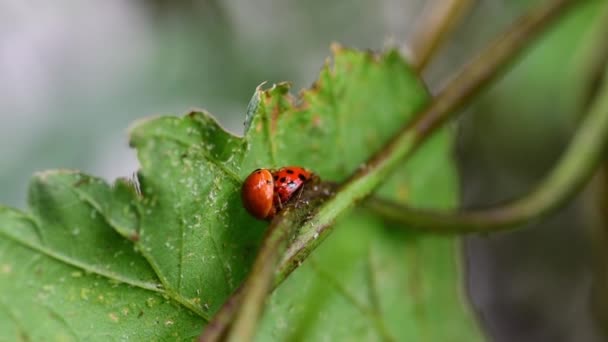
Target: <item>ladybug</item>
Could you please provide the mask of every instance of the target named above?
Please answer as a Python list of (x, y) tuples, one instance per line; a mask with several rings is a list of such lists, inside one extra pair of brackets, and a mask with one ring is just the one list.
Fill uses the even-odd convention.
[(293, 166), (288, 167), (283, 167), (277, 170), (261, 169), (254, 170), (246, 179), (242, 186), (241, 193), (243, 204), (247, 211), (253, 216), (259, 219), (272, 219), (276, 213), (282, 209), (284, 203), (288, 202), (293, 195), (312, 177), (313, 173), (301, 167)]
[(251, 215), (259, 219), (270, 219), (276, 214), (276, 208), (274, 204), (274, 182), (272, 173), (267, 169), (255, 169), (244, 181), (241, 191), (241, 196), (244, 207)]
[(301, 188), (303, 184), (311, 178), (312, 174), (311, 172), (303, 168), (295, 166), (290, 166), (288, 167), (283, 167), (273, 173), (274, 187), (275, 195), (279, 200), (278, 204), (281, 208), (282, 203), (286, 203), (292, 197), (295, 192)]

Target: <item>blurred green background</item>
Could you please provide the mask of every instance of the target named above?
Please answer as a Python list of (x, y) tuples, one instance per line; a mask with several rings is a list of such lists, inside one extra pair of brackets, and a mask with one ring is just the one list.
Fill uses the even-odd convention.
[[(181, 114), (193, 107), (208, 109), (227, 129), (241, 134), (246, 105), (256, 86), (263, 82), (292, 81), (295, 90), (311, 85), (328, 54), (332, 41), (353, 47), (375, 49), (402, 43), (411, 35), (426, 2), (410, 0), (354, 1), (205, 0), (175, 1), (161, 0), (77, 2), (68, 0), (24, 2), (19, 0), (0, 0), (0, 203), (24, 208), (29, 177), (35, 171), (53, 168), (75, 168), (110, 179), (131, 174), (138, 167), (134, 154), (127, 146), (126, 129), (132, 121), (154, 114)], [(580, 118), (581, 74), (587, 60), (583, 46), (602, 1), (588, 1), (543, 39), (511, 72), (476, 101), (458, 122), (459, 138), (457, 153), (463, 181), (463, 206), (470, 207), (491, 204), (523, 193), (539, 180), (559, 156)], [(467, 288), (484, 327), (493, 341), (603, 341), (590, 313), (591, 245), (580, 199), (557, 215), (519, 231), (488, 236), (469, 236), (465, 242), (465, 263), (468, 274)], [(465, 61), (527, 9), (541, 1), (478, 0), (425, 75), (434, 90)]]

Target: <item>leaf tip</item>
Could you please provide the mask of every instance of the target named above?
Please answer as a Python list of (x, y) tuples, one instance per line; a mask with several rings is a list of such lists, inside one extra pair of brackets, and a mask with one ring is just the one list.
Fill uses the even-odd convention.
[(256, 93), (262, 93), (264, 90), (265, 85), (269, 82), (268, 81), (264, 81), (258, 85), (255, 90)]
[(332, 42), (330, 45), (330, 50), (332, 54), (333, 55), (337, 55), (345, 51), (346, 49), (344, 46), (337, 42)]

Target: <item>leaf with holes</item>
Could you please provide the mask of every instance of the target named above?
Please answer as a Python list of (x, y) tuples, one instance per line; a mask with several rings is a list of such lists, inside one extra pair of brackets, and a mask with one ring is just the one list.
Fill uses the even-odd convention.
[[(267, 223), (250, 218), (240, 203), (241, 180), (254, 168), (301, 165), (317, 172), (325, 180), (342, 181), (375, 152), (429, 99), (424, 87), (396, 51), (380, 54), (364, 53), (335, 47), (333, 65), (324, 66), (317, 82), (296, 99), (289, 94), (287, 83), (256, 91), (248, 108), (244, 137), (228, 134), (208, 113), (194, 112), (182, 117), (163, 116), (136, 123), (130, 133), (132, 147), (136, 148), (141, 166), (135, 182), (118, 179), (112, 187), (100, 179), (73, 171), (50, 171), (36, 175), (30, 187), (30, 210), (26, 213), (3, 207), (0, 212), (0, 313), (3, 317), (0, 339), (126, 340), (190, 340), (246, 276)], [(379, 339), (444, 340), (457, 336), (467, 341), (481, 339), (460, 293), (461, 272), (455, 238), (416, 235), (392, 229), (374, 215), (359, 210), (340, 221), (337, 232), (273, 295), (258, 336), (259, 340), (328, 339)], [(447, 130), (435, 136), (379, 190), (384, 196), (422, 207), (453, 207), (457, 194), (456, 176), (450, 157), (451, 136)]]

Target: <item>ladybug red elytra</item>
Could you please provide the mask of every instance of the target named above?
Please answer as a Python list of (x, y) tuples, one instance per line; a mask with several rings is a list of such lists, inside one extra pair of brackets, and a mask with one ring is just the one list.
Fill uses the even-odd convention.
[(288, 167), (283, 167), (273, 173), (274, 187), (275, 195), (280, 200), (279, 205), (288, 201), (292, 196), (305, 182), (311, 178), (312, 174), (311, 172), (303, 168), (295, 166), (290, 166)]
[(251, 215), (259, 219), (272, 219), (277, 212), (282, 209), (284, 203), (288, 202), (291, 198), (302, 186), (307, 181), (313, 176), (312, 172), (301, 167), (295, 166), (283, 167), (277, 170), (259, 169), (254, 170), (246, 179), (241, 190), (242, 201), (244, 206)]
[(276, 209), (274, 205), (274, 184), (273, 177), (270, 171), (266, 169), (256, 169), (246, 179), (243, 184), (241, 191), (241, 195), (244, 207), (253, 216), (260, 219), (272, 218), (276, 213)]

